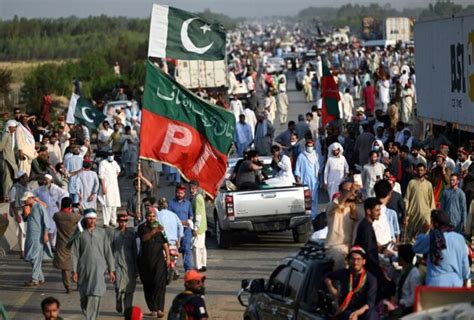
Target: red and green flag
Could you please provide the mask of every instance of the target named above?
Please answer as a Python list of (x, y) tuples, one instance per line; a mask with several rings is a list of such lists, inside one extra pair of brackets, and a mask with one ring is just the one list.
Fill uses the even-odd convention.
[(334, 77), (328, 67), (325, 56), (322, 56), (322, 68), (323, 74), (321, 80), (321, 87), (322, 109), (322, 122), (323, 126), (332, 121), (340, 117), (339, 110), (339, 105), (340, 97), (338, 87), (334, 78)]
[(232, 145), (236, 123), (233, 114), (219, 107), (212, 105), (196, 96), (184, 87), (169, 77), (157, 66), (148, 61), (146, 68), (146, 78), (144, 95), (143, 99), (142, 124), (140, 132), (140, 157), (149, 160), (161, 161), (177, 168), (186, 179), (199, 181), (202, 189), (213, 198), (224, 178), (227, 165), (227, 155)]

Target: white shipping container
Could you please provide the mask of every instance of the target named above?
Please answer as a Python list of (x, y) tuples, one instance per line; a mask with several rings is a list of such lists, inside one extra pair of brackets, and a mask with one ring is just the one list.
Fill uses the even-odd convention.
[(417, 85), (417, 95), (418, 103), (417, 107), (418, 115), (427, 121), (442, 124), (449, 122), (459, 125), (459, 129), (463, 130), (474, 131), (474, 15), (450, 18), (415, 23), (415, 53)]
[(385, 25), (385, 39), (388, 40), (400, 41), (407, 42), (411, 40), (411, 19), (406, 17), (387, 17)]
[(190, 89), (195, 89), (199, 87), (206, 88), (215, 88), (223, 86), (228, 87), (226, 75), (226, 66), (224, 60), (216, 61), (186, 60), (178, 60), (177, 75), (176, 80), (184, 86)]

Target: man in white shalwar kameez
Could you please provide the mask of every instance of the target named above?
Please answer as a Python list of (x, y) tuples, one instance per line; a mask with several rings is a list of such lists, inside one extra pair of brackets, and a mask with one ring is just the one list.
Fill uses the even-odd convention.
[(48, 213), (49, 225), (48, 230), (51, 246), (54, 247), (56, 243), (56, 239), (57, 229), (53, 217), (56, 213), (60, 211), (60, 205), (63, 198), (69, 196), (69, 193), (52, 182), (53, 178), (50, 174), (45, 174), (43, 180), (42, 185), (32, 193), (47, 205), (46, 209)]
[(231, 97), (230, 106), (230, 110), (234, 115), (237, 123), (239, 120), (239, 116), (244, 113), (242, 102), (235, 96), (233, 96)]
[(286, 82), (286, 77), (282, 74), (281, 76), (280, 74), (280, 79), (278, 87), (277, 99), (277, 110), (279, 115), (280, 125), (286, 125), (287, 121), (288, 111), (288, 105), (289, 105), (287, 93)]
[(291, 160), (288, 156), (284, 155), (281, 149), (278, 145), (274, 145), (271, 149), (273, 161), (278, 167), (279, 171), (274, 174), (272, 178), (265, 181), (268, 185), (281, 187), (284, 186), (291, 186), (295, 183), (295, 179), (293, 175)]
[(99, 177), (101, 181), (103, 205), (103, 216), (104, 226), (115, 226), (117, 218), (117, 208), (121, 206), (120, 193), (118, 183), (118, 176), (121, 170), (119, 165), (114, 159), (113, 151), (109, 150), (107, 153), (107, 158), (101, 161), (99, 165)]
[(341, 144), (336, 142), (329, 146), (328, 151), (328, 157), (325, 168), (324, 173), (324, 183), (328, 192), (330, 201), (331, 201), (335, 193), (338, 192), (339, 184), (343, 181), (344, 177), (348, 174), (349, 170), (348, 164), (343, 154), (343, 148)]
[(388, 105), (390, 101), (390, 83), (386, 76), (383, 76), (381, 80), (379, 80), (378, 85), (379, 97), (381, 105), (381, 108), (384, 113), (387, 112)]
[(311, 211), (311, 219), (314, 220), (318, 214), (317, 210), (318, 202), (318, 189), (319, 183), (318, 178), (320, 167), (319, 163), (318, 156), (314, 149), (314, 141), (311, 139), (307, 139), (305, 145), (305, 150), (299, 154), (296, 163), (294, 174), (296, 178), (296, 182), (303, 184), (308, 185), (311, 192), (311, 198), (312, 202)]
[(31, 164), (33, 160), (37, 155), (35, 148), (35, 141), (32, 130), (28, 126), (28, 115), (23, 115), (19, 124), (15, 132), (15, 136), (19, 157), (19, 169), (29, 175), (31, 170)]
[(269, 120), (271, 124), (273, 124), (276, 116), (276, 100), (273, 94), (273, 90), (268, 90), (267, 95), (264, 100), (264, 108), (267, 113), (267, 120)]
[(77, 175), (76, 186), (76, 192), (78, 196), (80, 205), (84, 210), (91, 208), (97, 211), (97, 197), (99, 189), (99, 181), (97, 173), (91, 170), (92, 166), (92, 163), (90, 159), (84, 159), (83, 164), (83, 170)]
[(255, 132), (255, 128), (257, 123), (257, 119), (254, 111), (248, 107), (247, 106), (244, 110), (245, 119), (246, 121), (250, 126), (252, 130), (252, 134), (256, 133)]

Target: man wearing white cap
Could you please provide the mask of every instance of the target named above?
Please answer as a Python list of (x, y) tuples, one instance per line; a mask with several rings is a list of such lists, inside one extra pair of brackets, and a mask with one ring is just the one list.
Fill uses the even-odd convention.
[(25, 283), (26, 286), (37, 286), (44, 283), (45, 279), (42, 270), (42, 265), (44, 254), (53, 257), (49, 245), (49, 237), (48, 233), (49, 224), (49, 220), (47, 211), (41, 203), (35, 197), (33, 193), (26, 191), (21, 198), (23, 205), (23, 212), (28, 218), (27, 222), (28, 226), (26, 234), (25, 249), (25, 261), (32, 262), (32, 277), (30, 281)]
[(85, 230), (73, 241), (71, 253), (72, 273), (72, 277), (73, 281), (78, 283), (78, 289), (80, 296), (80, 303), (82, 311), (86, 319), (91, 320), (98, 318), (101, 298), (106, 293), (106, 287), (104, 275), (107, 271), (111, 282), (115, 283), (115, 263), (112, 251), (110, 245), (110, 240), (103, 228), (96, 228), (96, 222), (97, 214), (94, 209), (86, 209), (84, 212), (84, 218), (86, 222)]
[(16, 181), (13, 185), (10, 190), (9, 196), (10, 206), (10, 216), (14, 218), (17, 227), (16, 234), (18, 238), (18, 242), (20, 249), (20, 258), (24, 258), (24, 254), (26, 231), (26, 223), (24, 222), (22, 217), (23, 211), (21, 199), (23, 195), (26, 191), (31, 191), (28, 186), (29, 178), (27, 174), (19, 169), (15, 178)]
[(328, 158), (325, 166), (324, 173), (324, 181), (325, 187), (328, 192), (330, 201), (332, 201), (334, 194), (338, 191), (339, 185), (347, 174), (349, 173), (349, 167), (347, 162), (343, 154), (343, 148), (341, 144), (337, 142), (330, 144), (328, 151)]
[(50, 221), (49, 230), (50, 241), (52, 246), (54, 247), (56, 243), (56, 225), (53, 219), (55, 213), (59, 212), (60, 205), (63, 198), (69, 196), (68, 192), (56, 185), (52, 183), (53, 178), (50, 174), (45, 174), (42, 180), (39, 181), (41, 186), (34, 191), (34, 195), (37, 197), (47, 205), (47, 209)]
[(13, 180), (17, 174), (18, 168), (15, 155), (17, 150), (15, 135), (15, 131), (18, 123), (14, 120), (9, 120), (6, 125), (7, 129), (2, 135), (0, 142), (0, 152), (2, 153), (3, 159), (1, 164), (2, 170), (2, 187), (3, 192), (2, 196), (4, 197), (5, 201), (8, 201), (8, 194), (13, 184)]

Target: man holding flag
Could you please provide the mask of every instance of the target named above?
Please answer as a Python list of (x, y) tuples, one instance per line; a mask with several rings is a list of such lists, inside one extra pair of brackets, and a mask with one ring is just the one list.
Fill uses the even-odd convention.
[(322, 56), (322, 65), (323, 75), (321, 79), (321, 83), (322, 113), (322, 123), (324, 127), (327, 124), (332, 121), (340, 118), (339, 109), (339, 101), (341, 100), (338, 88), (335, 79), (330, 70), (327, 64), (326, 57)]

